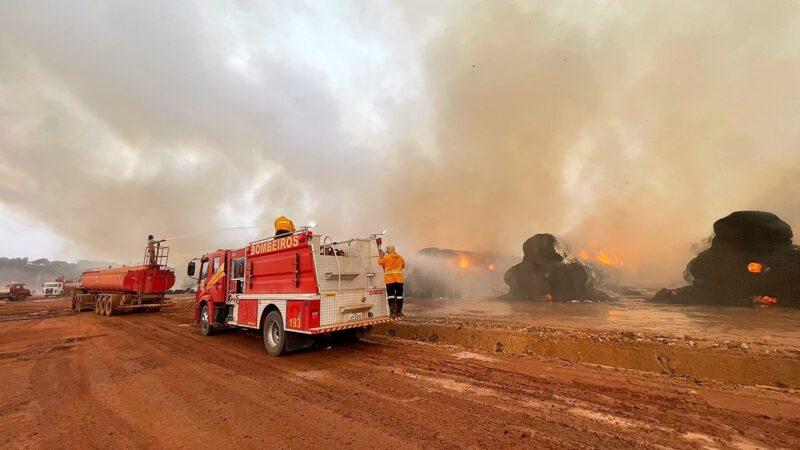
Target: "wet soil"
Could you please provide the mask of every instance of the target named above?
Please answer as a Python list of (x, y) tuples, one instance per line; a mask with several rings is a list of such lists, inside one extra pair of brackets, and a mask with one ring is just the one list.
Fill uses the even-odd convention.
[(103, 317), (88, 312), (77, 315), (65, 312), (69, 300), (0, 304), (0, 391), (0, 448), (212, 448), (216, 447), (273, 448), (341, 447), (366, 448), (658, 448), (800, 448), (800, 394), (788, 389), (747, 387), (723, 383), (699, 384), (681, 377), (584, 365), (533, 356), (472, 352), (456, 346), (376, 336), (360, 342), (340, 342), (274, 359), (266, 354), (259, 336), (239, 331), (203, 338), (191, 322), (190, 302), (164, 309), (161, 313)]

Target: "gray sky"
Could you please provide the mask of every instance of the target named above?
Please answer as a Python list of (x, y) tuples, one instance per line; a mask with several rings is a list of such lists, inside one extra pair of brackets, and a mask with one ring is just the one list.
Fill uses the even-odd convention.
[(627, 277), (651, 284), (677, 281), (694, 244), (710, 234), (712, 221), (738, 209), (768, 209), (800, 227), (800, 127), (800, 6), (795, 2), (648, 2), (644, 1), (473, 2), (188, 2), (79, 2), (5, 1), (0, 6), (0, 185), (0, 255), (129, 261), (140, 259), (145, 235), (192, 235), (172, 243), (176, 261), (221, 246), (240, 246), (259, 235), (259, 230), (209, 230), (270, 224), (277, 214), (288, 214), (298, 223), (319, 222), (321, 233), (341, 237), (366, 234), (386, 228), (390, 238), (408, 253), (430, 245), (480, 251), (518, 252), (523, 240), (537, 231), (563, 236), (572, 247), (611, 252), (626, 262)]

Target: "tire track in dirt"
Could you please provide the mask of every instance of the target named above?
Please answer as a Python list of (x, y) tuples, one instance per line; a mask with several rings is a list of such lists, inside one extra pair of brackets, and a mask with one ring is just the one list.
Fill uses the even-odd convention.
[[(756, 444), (772, 448), (797, 448), (800, 441), (799, 397), (785, 392), (713, 388), (659, 375), (574, 366), (527, 357), (471, 355), (455, 347), (381, 338), (368, 342), (335, 342), (330, 349), (315, 349), (273, 359), (266, 354), (259, 336), (238, 332), (203, 338), (196, 328), (181, 326), (191, 321), (191, 311), (169, 311), (159, 314), (135, 314), (109, 318), (86, 314), (3, 324), (0, 334), (0, 377), (14, 377), (0, 389), (0, 419), (8, 432), (0, 438), (0, 448), (85, 448), (266, 447), (467, 448), (651, 448), (659, 446), (677, 448), (727, 447)], [(30, 327), (42, 328), (35, 333), (22, 333)]]

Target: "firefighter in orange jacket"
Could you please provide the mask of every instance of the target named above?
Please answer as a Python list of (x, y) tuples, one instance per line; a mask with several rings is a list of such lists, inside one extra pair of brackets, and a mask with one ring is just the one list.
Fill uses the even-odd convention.
[(276, 219), (274, 223), (275, 229), (275, 237), (281, 236), (293, 233), (295, 232), (295, 227), (292, 221), (288, 218), (284, 216), (281, 216)]
[(381, 266), (383, 266), (385, 274), (384, 276), (387, 289), (387, 294), (391, 318), (404, 317), (402, 310), (404, 301), (403, 294), (403, 290), (404, 276), (403, 271), (405, 264), (403, 257), (396, 253), (395, 247), (387, 244), (386, 251), (380, 250), (380, 257), (378, 261)]

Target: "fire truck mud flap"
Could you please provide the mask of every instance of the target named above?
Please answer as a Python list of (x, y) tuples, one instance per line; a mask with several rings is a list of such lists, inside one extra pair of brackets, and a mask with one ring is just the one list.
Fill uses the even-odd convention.
[(292, 351), (304, 349), (312, 347), (315, 342), (313, 335), (292, 332), (288, 330), (285, 334), (286, 342), (286, 351), (290, 352)]

